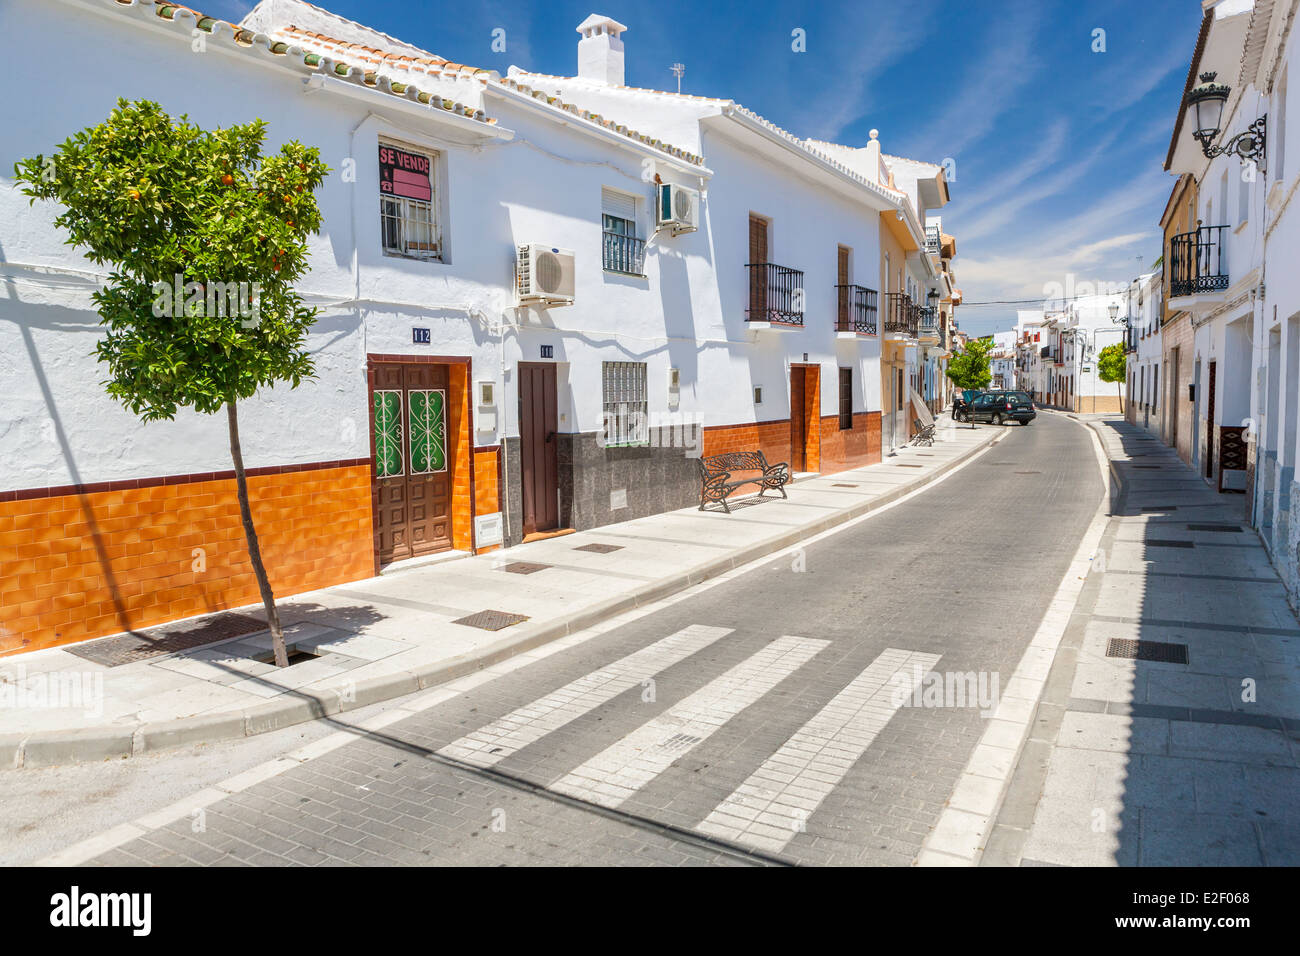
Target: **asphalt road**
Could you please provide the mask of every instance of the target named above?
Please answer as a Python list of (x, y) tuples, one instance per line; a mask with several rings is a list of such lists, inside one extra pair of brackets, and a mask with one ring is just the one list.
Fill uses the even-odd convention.
[[(1041, 415), (1031, 427), (1010, 426), (1004, 440), (943, 482), (888, 510), (785, 556), (486, 684), (207, 807), (199, 824), (187, 817), (97, 858), (103, 864), (309, 865), (386, 864), (910, 864), (984, 728), (977, 702), (910, 697), (900, 706), (890, 689), (927, 673), (1007, 680), (1032, 636), (1100, 500), (1102, 486), (1087, 430), (1059, 416)], [(144, 812), (138, 805), (103, 829)]]

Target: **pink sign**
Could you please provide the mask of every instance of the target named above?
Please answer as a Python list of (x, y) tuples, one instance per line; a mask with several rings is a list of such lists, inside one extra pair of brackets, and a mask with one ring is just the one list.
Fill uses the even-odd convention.
[(430, 157), (404, 151), (390, 146), (380, 145), (379, 150), (381, 193), (417, 200), (431, 201), (432, 191), (430, 176)]

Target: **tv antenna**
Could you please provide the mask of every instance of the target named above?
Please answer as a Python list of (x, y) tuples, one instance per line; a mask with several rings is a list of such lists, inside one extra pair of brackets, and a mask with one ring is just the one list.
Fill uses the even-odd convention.
[(677, 93), (681, 94), (681, 81), (686, 69), (685, 64), (678, 62), (676, 62), (671, 65), (670, 69), (677, 79)]

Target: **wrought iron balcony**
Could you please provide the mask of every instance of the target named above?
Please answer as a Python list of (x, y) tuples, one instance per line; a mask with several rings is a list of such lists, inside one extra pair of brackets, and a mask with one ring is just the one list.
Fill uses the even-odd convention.
[(1169, 240), (1170, 298), (1222, 291), (1228, 287), (1229, 279), (1223, 253), (1224, 233), (1226, 226), (1201, 226), (1196, 231), (1175, 236)]
[(917, 308), (919, 316), (919, 326), (920, 334), (926, 336), (937, 337), (939, 332), (938, 311), (935, 307), (929, 306)]
[(746, 311), (746, 321), (800, 326), (804, 325), (804, 280), (802, 271), (770, 263), (752, 263), (746, 265), (749, 282), (749, 306)]
[(886, 293), (886, 306), (885, 329), (887, 333), (898, 333), (917, 338), (919, 331), (919, 311), (905, 292)]
[(942, 238), (940, 226), (926, 226), (926, 251), (931, 254), (938, 255), (941, 253)]
[(645, 241), (632, 236), (609, 232), (603, 232), (603, 268), (608, 271), (637, 276), (644, 276)]
[(841, 332), (873, 335), (877, 333), (878, 323), (877, 291), (856, 285), (836, 285), (837, 310), (836, 331)]

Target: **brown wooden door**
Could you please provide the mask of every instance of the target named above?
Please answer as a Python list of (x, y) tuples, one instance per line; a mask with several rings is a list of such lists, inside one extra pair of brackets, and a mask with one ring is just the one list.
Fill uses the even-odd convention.
[(1208, 380), (1206, 430), (1205, 477), (1212, 478), (1214, 474), (1215, 444), (1215, 405), (1216, 383), (1216, 370), (1217, 362), (1211, 361), (1208, 366)]
[(451, 548), (450, 506), (451, 466), (447, 432), (448, 402), (448, 367), (426, 363), (375, 363), (371, 367), (372, 497), (375, 547), (381, 565)]
[[(766, 268), (750, 268), (750, 295), (749, 318), (760, 321), (767, 320), (768, 277)], [(769, 254), (768, 239), (768, 224), (765, 219), (751, 214), (749, 220), (749, 263), (756, 266), (767, 263)]]
[(556, 399), (557, 389), (556, 366), (549, 364), (519, 363), (519, 415), (521, 434), (521, 460), (524, 534), (554, 530), (559, 526), (558, 508), (557, 409)]
[(853, 331), (850, 321), (849, 312), (849, 291), (847, 287), (850, 281), (850, 250), (842, 245), (837, 247), (837, 308), (837, 329), (841, 331)]
[(806, 461), (805, 399), (806, 369), (801, 366), (792, 366), (790, 384), (790, 439), (791, 443), (790, 466), (792, 472), (803, 472), (807, 470)]

